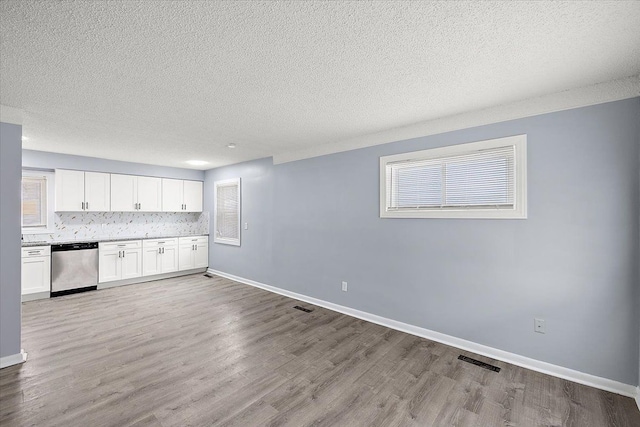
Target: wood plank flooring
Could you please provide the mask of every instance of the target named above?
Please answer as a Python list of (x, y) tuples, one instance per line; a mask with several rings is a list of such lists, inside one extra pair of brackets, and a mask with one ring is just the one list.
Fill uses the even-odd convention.
[[(574, 426), (579, 427), (640, 426), (640, 412), (631, 399), (489, 359), (221, 278), (192, 275), (23, 304), (23, 346), (30, 356), (26, 364), (0, 370), (0, 426), (421, 426)], [(456, 359), (460, 353), (503, 368), (499, 374)], [(294, 309), (295, 304), (314, 309), (310, 314)]]

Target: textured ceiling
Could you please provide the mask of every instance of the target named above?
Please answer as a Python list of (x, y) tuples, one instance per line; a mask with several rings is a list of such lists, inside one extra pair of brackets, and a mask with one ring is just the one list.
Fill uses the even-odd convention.
[[(341, 150), (352, 141), (363, 147), (371, 134), (371, 144), (398, 139), (391, 130), (444, 118), (640, 74), (640, 1), (591, 2), (229, 2), (165, 1), (1, 1), (0, 6), (0, 104), (23, 109), (24, 148), (182, 167), (187, 159), (209, 160), (207, 168), (267, 156), (296, 158), (295, 153)], [(225, 147), (232, 142), (238, 145), (233, 151)]]

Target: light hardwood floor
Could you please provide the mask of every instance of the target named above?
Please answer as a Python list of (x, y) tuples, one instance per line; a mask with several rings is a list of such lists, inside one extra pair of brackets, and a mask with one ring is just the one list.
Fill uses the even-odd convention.
[[(28, 363), (0, 370), (0, 426), (8, 426), (390, 426), (574, 426), (579, 427), (640, 426), (640, 414), (634, 400), (489, 359), (221, 278), (193, 275), (23, 304), (23, 346), (29, 354)], [(459, 353), (499, 366), (503, 371), (497, 373), (457, 360)], [(294, 304), (315, 309), (311, 314), (294, 309)]]

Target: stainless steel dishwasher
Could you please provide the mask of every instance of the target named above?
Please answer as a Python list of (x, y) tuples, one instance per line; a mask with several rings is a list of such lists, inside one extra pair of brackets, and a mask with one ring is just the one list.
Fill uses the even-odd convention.
[(51, 297), (97, 289), (98, 277), (98, 242), (86, 242), (80, 243), (51, 245)]

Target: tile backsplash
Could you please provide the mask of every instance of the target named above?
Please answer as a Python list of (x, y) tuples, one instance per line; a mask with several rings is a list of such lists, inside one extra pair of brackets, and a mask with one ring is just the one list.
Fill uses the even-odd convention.
[(209, 234), (209, 212), (196, 213), (142, 212), (63, 212), (55, 214), (55, 232), (50, 234), (23, 234), (23, 242), (63, 242), (112, 239), (123, 238), (145, 238)]

